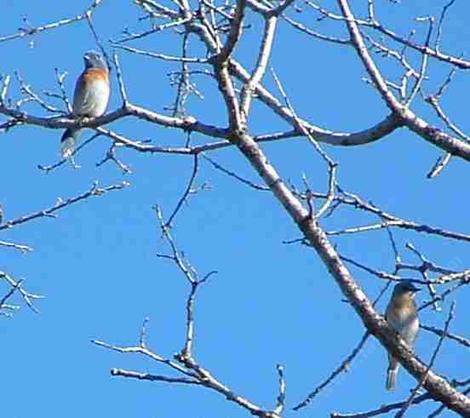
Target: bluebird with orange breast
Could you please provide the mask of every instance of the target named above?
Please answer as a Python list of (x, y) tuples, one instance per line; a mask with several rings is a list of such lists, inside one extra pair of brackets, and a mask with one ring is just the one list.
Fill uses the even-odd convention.
[[(421, 290), (414, 286), (413, 283), (407, 280), (404, 280), (395, 285), (392, 296), (386, 310), (385, 317), (391, 328), (395, 330), (405, 341), (411, 348), (416, 340), (419, 327), (419, 320), (418, 320), (416, 303), (414, 299), (416, 292)], [(399, 363), (394, 357), (389, 354), (389, 364), (387, 372), (386, 385), (386, 389), (390, 391), (395, 389)]]
[[(110, 94), (109, 72), (105, 61), (101, 55), (94, 51), (89, 51), (84, 54), (85, 69), (79, 77), (76, 83), (74, 94), (72, 110), (74, 116), (81, 117), (98, 117), (104, 114), (107, 106)], [(77, 138), (82, 129), (76, 128), (68, 128), (64, 133), (61, 139), (61, 154), (64, 159), (70, 158), (74, 151)]]

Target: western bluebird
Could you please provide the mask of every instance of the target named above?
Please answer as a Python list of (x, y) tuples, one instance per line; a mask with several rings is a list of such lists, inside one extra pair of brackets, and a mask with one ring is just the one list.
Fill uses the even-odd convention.
[[(412, 282), (404, 280), (396, 284), (389, 303), (386, 310), (385, 317), (390, 326), (401, 336), (411, 348), (415, 341), (419, 327), (419, 323), (416, 304), (414, 299), (415, 293), (421, 289), (414, 286)], [(389, 354), (389, 366), (387, 372), (386, 389), (390, 391), (394, 390), (399, 366), (398, 361)]]
[[(84, 56), (85, 69), (77, 80), (75, 88), (72, 108), (74, 116), (83, 117), (96, 117), (100, 116), (105, 112), (108, 102), (110, 94), (109, 75), (107, 66), (105, 61), (101, 55), (93, 51), (88, 51)], [(64, 133), (61, 139), (61, 151), (62, 157), (67, 159), (73, 154), (76, 140), (81, 130), (76, 128), (68, 128)]]

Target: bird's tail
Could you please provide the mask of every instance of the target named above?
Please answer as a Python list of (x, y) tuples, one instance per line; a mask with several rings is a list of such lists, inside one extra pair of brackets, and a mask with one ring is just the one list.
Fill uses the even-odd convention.
[(387, 372), (386, 385), (386, 389), (389, 391), (393, 391), (395, 388), (399, 365), (397, 361), (393, 358), (389, 358), (389, 366)]
[(61, 148), (60, 152), (63, 159), (69, 159), (73, 154), (75, 150), (75, 145), (81, 129), (68, 128), (64, 133), (61, 139)]

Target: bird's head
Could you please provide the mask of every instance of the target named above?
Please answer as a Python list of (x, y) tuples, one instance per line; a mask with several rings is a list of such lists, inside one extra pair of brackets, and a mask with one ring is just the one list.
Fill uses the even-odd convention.
[(84, 60), (86, 69), (87, 68), (100, 68), (107, 69), (107, 65), (102, 55), (95, 51), (89, 51), (84, 54)]
[(411, 281), (407, 280), (403, 280), (401, 281), (395, 285), (394, 292), (393, 291), (394, 296), (406, 296), (413, 297), (415, 293), (421, 290), (421, 289), (415, 286)]

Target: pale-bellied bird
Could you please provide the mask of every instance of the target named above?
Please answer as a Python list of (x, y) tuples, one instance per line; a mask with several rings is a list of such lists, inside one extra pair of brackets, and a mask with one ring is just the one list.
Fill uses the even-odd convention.
[[(75, 88), (72, 108), (74, 116), (81, 117), (98, 117), (104, 114), (107, 106), (110, 94), (109, 74), (107, 65), (102, 56), (98, 53), (93, 51), (88, 51), (84, 56), (85, 69), (77, 80)], [(75, 144), (81, 129), (73, 128), (68, 128), (64, 133), (61, 139), (61, 156), (66, 159), (71, 157), (75, 149)]]
[[(414, 286), (412, 282), (404, 280), (395, 285), (392, 296), (386, 310), (385, 317), (390, 326), (401, 336), (410, 347), (413, 347), (419, 327), (419, 323), (416, 304), (414, 298), (416, 292), (421, 290)], [(389, 364), (387, 372), (386, 385), (386, 389), (391, 391), (395, 389), (399, 363), (394, 357), (389, 354)]]

